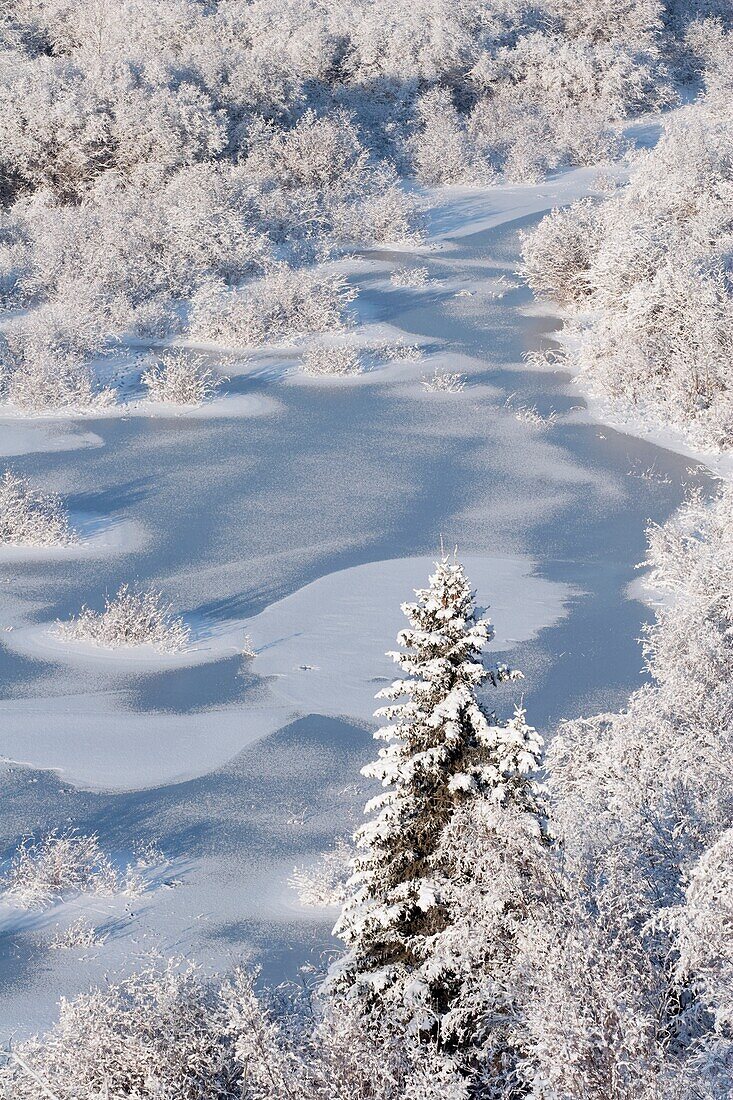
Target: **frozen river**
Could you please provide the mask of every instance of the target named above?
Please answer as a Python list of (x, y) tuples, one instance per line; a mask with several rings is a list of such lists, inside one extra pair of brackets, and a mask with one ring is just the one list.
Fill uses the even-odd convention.
[[(681, 456), (589, 421), (566, 374), (526, 369), (522, 354), (545, 347), (558, 322), (532, 308), (530, 292), (517, 280), (518, 234), (551, 206), (586, 190), (591, 173), (576, 172), (544, 186), (452, 192), (433, 209), (429, 242), (410, 252), (372, 252), (350, 265), (365, 340), (400, 336), (425, 346), (423, 362), (396, 364), (332, 384), (294, 375), (292, 357), (276, 351), (226, 362), (226, 399), (216, 417), (118, 417), (49, 424), (0, 423), (7, 462), (37, 485), (60, 491), (94, 537), (85, 553), (54, 558), (0, 559), (0, 752), (6, 759), (0, 825), (2, 848), (12, 849), (22, 833), (74, 825), (122, 860), (139, 840), (155, 839), (171, 862), (156, 887), (136, 900), (93, 898), (38, 914), (0, 907), (0, 974), (4, 985), (0, 1023), (4, 1036), (48, 1025), (60, 994), (70, 995), (148, 953), (180, 954), (220, 968), (240, 959), (258, 962), (269, 979), (296, 977), (298, 965), (329, 948), (333, 913), (303, 909), (287, 884), (288, 874), (352, 828), (368, 791), (358, 768), (375, 753), (370, 739), (372, 696), (394, 667), (383, 655), (401, 624), (399, 602), (424, 582), (441, 536), (465, 558), (481, 604), (491, 605), (497, 654), (524, 670), (526, 680), (497, 691), (491, 704), (507, 715), (522, 694), (529, 719), (549, 736), (559, 719), (615, 706), (641, 682), (640, 630), (650, 612), (626, 593), (644, 553), (646, 524), (665, 519), (693, 484), (712, 484), (705, 471)], [(47, 639), (48, 625), (136, 579), (159, 586), (195, 627), (195, 654), (161, 665), (62, 650)], [(104, 946), (83, 952), (49, 950), (52, 926), (82, 909), (111, 932)], [(419, 383), (439, 363), (465, 373), (468, 386), (459, 394), (429, 393)], [(396, 289), (388, 278), (396, 266), (426, 266), (430, 281), (418, 289)], [(244, 634), (249, 632), (259, 655), (248, 662), (240, 654)]]

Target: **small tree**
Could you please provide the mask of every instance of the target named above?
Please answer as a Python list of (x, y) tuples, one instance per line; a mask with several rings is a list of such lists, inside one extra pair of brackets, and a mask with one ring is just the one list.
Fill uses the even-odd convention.
[[(478, 801), (539, 817), (539, 789), (534, 779), (542, 742), (519, 710), (508, 724), (501, 724), (478, 703), (476, 690), (487, 681), (495, 685), (522, 675), (500, 664), (488, 671), (477, 658), (493, 633), (488, 620), (480, 616), (461, 563), (443, 556), (416, 603), (402, 605), (411, 627), (399, 633), (398, 642), (406, 650), (390, 654), (407, 674), (377, 696), (395, 701), (376, 712), (390, 722), (374, 735), (386, 743), (377, 761), (363, 769), (363, 775), (379, 779), (386, 790), (367, 804), (366, 812), (377, 814), (356, 833), (357, 850), (350, 892), (334, 932), (348, 944), (348, 953), (332, 967), (325, 989), (361, 1003), (369, 1011), (391, 1001), (410, 1011), (415, 985), (428, 970), (431, 947), (451, 923), (454, 908), (440, 884), (451, 878), (445, 837), (457, 812)], [(439, 1034), (435, 1012), (424, 1013), (424, 997), (423, 1006), (413, 1017), (413, 1028), (425, 1037)], [(450, 1003), (442, 1003), (439, 1014), (450, 1011)]]

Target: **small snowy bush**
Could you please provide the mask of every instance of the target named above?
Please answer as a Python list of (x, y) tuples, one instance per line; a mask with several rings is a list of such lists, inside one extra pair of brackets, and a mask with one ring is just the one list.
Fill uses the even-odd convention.
[(423, 358), (423, 351), (419, 344), (408, 344), (401, 340), (396, 341), (387, 342), (377, 346), (375, 350), (381, 358), (389, 362), (400, 361), (417, 362)]
[(207, 284), (192, 299), (190, 331), (195, 338), (237, 345), (258, 345), (274, 342), (290, 341), (296, 337), (321, 332), (342, 331), (348, 320), (347, 308), (356, 296), (356, 291), (341, 276), (315, 271), (294, 270), (283, 265), (270, 272), (260, 281), (252, 284), (243, 292), (228, 291), (223, 285)]
[(190, 639), (190, 629), (163, 599), (161, 593), (154, 589), (135, 590), (124, 583), (113, 598), (106, 597), (104, 610), (100, 612), (84, 607), (80, 613), (69, 621), (57, 624), (57, 634), (66, 641), (85, 642), (101, 647), (115, 649), (148, 645), (164, 653), (176, 653), (185, 648)]
[(307, 111), (292, 129), (278, 132), (274, 127), (264, 127), (249, 138), (252, 146), (246, 161), (247, 169), (256, 177), (276, 180), (281, 187), (288, 189), (293, 188), (314, 187), (337, 192), (359, 185), (367, 164), (368, 154), (361, 144), (353, 123), (343, 111), (334, 113), (331, 117), (317, 117), (313, 111)]
[(90, 357), (100, 352), (103, 342), (100, 336), (100, 321), (94, 317), (92, 304), (85, 304), (78, 318), (71, 317), (75, 303), (73, 295), (70, 305), (42, 307), (15, 321), (7, 329), (0, 350), (0, 398), (24, 413), (32, 414), (58, 410), (91, 411), (102, 409), (113, 403), (115, 397), (110, 390), (98, 386), (89, 363)]
[(454, 104), (448, 89), (433, 88), (422, 95), (417, 104), (417, 113), (421, 130), (413, 137), (410, 147), (416, 176), (421, 182), (430, 186), (463, 182), (472, 178), (471, 149), (465, 130), (465, 125)]
[(160, 358), (143, 372), (141, 379), (147, 389), (149, 398), (153, 401), (181, 405), (198, 406), (213, 397), (221, 383), (212, 370), (204, 366), (200, 358), (193, 357), (182, 350), (162, 353)]
[(99, 932), (81, 916), (64, 929), (57, 930), (52, 939), (50, 945), (53, 949), (62, 950), (81, 948), (90, 948), (103, 945), (107, 937)]
[(391, 284), (400, 288), (420, 288), (427, 285), (429, 277), (428, 269), (424, 267), (420, 267), (408, 268), (399, 268), (392, 272), (390, 279)]
[(296, 891), (302, 905), (317, 907), (342, 905), (346, 898), (346, 885), (351, 873), (351, 861), (355, 853), (352, 844), (340, 837), (332, 850), (325, 852), (313, 866), (295, 867), (288, 884)]
[(521, 234), (525, 278), (537, 295), (548, 295), (563, 303), (581, 301), (589, 292), (589, 273), (599, 234), (599, 216), (597, 207), (588, 199), (583, 199), (564, 209), (555, 209), (530, 233)]
[(380, 243), (421, 240), (424, 235), (423, 217), (416, 198), (406, 193), (395, 178), (390, 173), (386, 179), (375, 178), (373, 192), (369, 194), (355, 206), (346, 207), (337, 226), (345, 239)]
[(86, 836), (73, 832), (57, 832), (53, 831), (39, 840), (28, 838), (22, 841), (11, 861), (10, 867), (0, 884), (10, 899), (24, 907), (35, 907), (49, 905), (67, 896), (80, 893), (115, 894), (124, 889), (124, 880), (101, 849), (96, 836)]
[(342, 345), (321, 345), (309, 349), (303, 359), (303, 371), (307, 374), (317, 376), (342, 376), (355, 375), (362, 372), (361, 358), (357, 349)]
[(109, 407), (115, 400), (110, 390), (98, 388), (88, 364), (72, 353), (49, 349), (37, 358), (25, 357), (0, 380), (0, 393), (8, 404), (22, 412), (31, 414), (57, 411), (72, 411), (93, 412)]
[(421, 379), (421, 384), (430, 392), (438, 392), (457, 393), (462, 391), (465, 387), (466, 380), (465, 376), (459, 373), (440, 368), (436, 368), (432, 376), (427, 376)]
[(513, 394), (505, 401), (505, 407), (511, 410), (516, 420), (529, 426), (537, 428), (549, 428), (557, 421), (557, 413), (553, 411), (547, 414), (542, 414), (536, 406), (532, 405), (515, 404)]
[(729, 828), (704, 853), (692, 870), (685, 892), (685, 903), (675, 911), (673, 923), (679, 955), (678, 970), (681, 982), (691, 983), (715, 1019), (718, 1031), (723, 1035), (733, 1027), (733, 828)]
[(31, 486), (29, 482), (7, 470), (0, 480), (0, 545), (13, 546), (60, 546), (72, 544), (78, 540), (76, 534), (72, 529), (61, 501), (58, 497), (42, 493)]

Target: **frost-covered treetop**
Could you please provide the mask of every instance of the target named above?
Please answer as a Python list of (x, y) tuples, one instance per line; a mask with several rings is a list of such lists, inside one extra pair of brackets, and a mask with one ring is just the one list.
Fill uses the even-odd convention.
[[(529, 737), (526, 745), (519, 743), (513, 725), (497, 725), (494, 716), (485, 714), (474, 691), (488, 680), (494, 684), (523, 677), (500, 663), (488, 670), (480, 660), (481, 649), (495, 636), (490, 621), (480, 615), (474, 604), (475, 597), (461, 563), (444, 556), (438, 563), (427, 588), (416, 591), (417, 602), (401, 605), (411, 627), (399, 633), (397, 643), (405, 649), (388, 653), (408, 675), (379, 692), (378, 698), (407, 701), (391, 703), (375, 712), (390, 723), (377, 731), (375, 737), (388, 743), (376, 762), (364, 769), (364, 775), (379, 779), (385, 786), (443, 772), (451, 759), (455, 765), (450, 783), (453, 792), (489, 789), (492, 798), (502, 802), (507, 792), (506, 778), (516, 771), (526, 774), (535, 768), (541, 745), (538, 736)], [(513, 723), (523, 718), (523, 712), (517, 711)], [(382, 805), (381, 797), (369, 805)]]

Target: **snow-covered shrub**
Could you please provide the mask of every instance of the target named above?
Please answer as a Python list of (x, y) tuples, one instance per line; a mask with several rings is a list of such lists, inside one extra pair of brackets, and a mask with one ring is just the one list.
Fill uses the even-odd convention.
[[(515, 969), (513, 995), (520, 1042), (519, 1076), (525, 1086), (535, 1081), (538, 1100), (555, 1100), (557, 1096), (581, 1097), (585, 1100), (631, 1100), (716, 1095), (672, 1089), (668, 1071), (676, 1062), (663, 1027), (675, 1028), (673, 994), (665, 972), (665, 959), (655, 953), (656, 945), (632, 916), (636, 898), (630, 902), (614, 890), (604, 888), (599, 874), (587, 896), (573, 877), (565, 881), (549, 904), (533, 909), (519, 928), (520, 970)], [(604, 869), (613, 874), (613, 866), (604, 865)]]
[[(730, 1079), (730, 1047), (725, 1028), (730, 1026), (730, 823), (733, 818), (733, 653), (731, 626), (733, 560), (733, 491), (727, 486), (710, 506), (696, 498), (650, 536), (651, 581), (665, 596), (644, 645), (651, 681), (633, 694), (625, 711), (564, 724), (551, 743), (547, 757), (553, 829), (562, 843), (566, 897), (539, 927), (533, 920), (527, 930), (527, 982), (525, 1015), (537, 1061), (536, 1077), (548, 1083), (541, 1098), (579, 1094), (594, 1100), (607, 1097), (726, 1096), (725, 1081)], [(719, 1013), (725, 1025), (717, 1031), (713, 1020)]]
[(449, 90), (435, 88), (425, 93), (418, 102), (417, 111), (420, 127), (419, 132), (412, 141), (412, 153), (417, 179), (428, 185), (452, 184), (466, 181), (471, 176), (471, 162), (469, 142), (464, 123), (452, 101)]
[(135, 866), (139, 869), (147, 869), (166, 863), (166, 857), (159, 844), (153, 840), (139, 842), (133, 845), (133, 849), (135, 854)]
[(96, 646), (114, 649), (141, 646), (150, 646), (164, 653), (176, 653), (185, 648), (190, 640), (190, 629), (156, 589), (135, 589), (124, 583), (114, 597), (106, 597), (104, 609), (99, 611), (84, 607), (78, 615), (66, 622), (58, 623), (56, 629), (58, 636), (66, 641), (89, 643)]
[(80, 917), (65, 928), (57, 930), (52, 938), (50, 945), (53, 949), (62, 950), (82, 948), (90, 948), (103, 945), (107, 937), (101, 933), (84, 918)]
[(552, 426), (555, 422), (557, 418), (557, 414), (553, 411), (548, 414), (543, 415), (536, 406), (516, 405), (512, 408), (516, 420), (532, 427), (544, 429)]
[(96, 836), (86, 836), (73, 832), (52, 832), (39, 839), (27, 838), (22, 841), (11, 861), (9, 869), (0, 882), (0, 886), (13, 901), (25, 907), (31, 907), (48, 905), (69, 895), (82, 893), (115, 894), (124, 888), (124, 880), (101, 849)]
[(313, 110), (307, 110), (292, 129), (279, 131), (272, 125), (247, 136), (251, 147), (245, 162), (248, 170), (256, 177), (276, 180), (279, 186), (287, 188), (315, 187), (338, 192), (358, 185), (365, 170), (368, 156), (348, 115), (342, 111), (335, 112), (329, 117), (317, 117)]
[(400, 184), (394, 173), (384, 172), (376, 175), (368, 193), (354, 205), (343, 208), (335, 224), (334, 232), (347, 240), (382, 243), (422, 240), (424, 227), (420, 203), (417, 198), (406, 192)]
[(429, 278), (429, 273), (426, 267), (403, 268), (405, 267), (394, 270), (390, 277), (391, 284), (397, 287), (404, 288), (420, 288), (427, 285)]
[(590, 199), (583, 199), (564, 209), (555, 209), (541, 221), (534, 231), (521, 235), (524, 273), (532, 289), (539, 295), (549, 296), (562, 303), (582, 301), (589, 294), (589, 274), (600, 230), (598, 209)]
[(339, 1000), (321, 1002), (315, 1024), (310, 1031), (290, 1039), (291, 1065), (295, 1066), (285, 1092), (266, 1091), (267, 1100), (467, 1100), (466, 1086), (452, 1058), (431, 1045), (420, 1046), (407, 1035), (404, 1016), (397, 1007), (389, 1018), (367, 1020), (349, 1004)]
[(157, 361), (146, 368), (141, 377), (141, 381), (147, 389), (149, 398), (156, 402), (165, 402), (180, 405), (200, 405), (214, 396), (222, 381), (210, 368), (206, 368), (202, 360), (183, 351), (171, 351), (162, 353)]
[(375, 350), (383, 359), (390, 362), (399, 361), (417, 362), (423, 358), (423, 350), (419, 344), (409, 344), (400, 339), (400, 340), (388, 342), (377, 346)]
[(693, 868), (685, 892), (684, 904), (673, 914), (680, 983), (691, 983), (713, 1016), (718, 1034), (730, 1035), (733, 1030), (733, 828), (728, 828), (703, 854)]
[(310, 348), (304, 356), (302, 369), (307, 374), (317, 376), (346, 376), (358, 374), (362, 372), (361, 358), (358, 349), (345, 345), (321, 345)]
[(57, 411), (91, 411), (103, 409), (113, 403), (114, 397), (110, 389), (98, 387), (88, 360), (90, 355), (100, 350), (99, 326), (86, 309), (82, 310), (75, 323), (70, 317), (64, 318), (56, 307), (39, 310), (9, 326), (0, 357), (0, 398), (20, 411), (30, 414)]
[(87, 363), (70, 353), (59, 353), (49, 349), (37, 358), (26, 358), (2, 381), (0, 391), (9, 405), (22, 412), (33, 414), (59, 411), (72, 412), (78, 411), (92, 413), (109, 407), (115, 400), (110, 390), (97, 388), (93, 375)]
[(436, 367), (434, 371), (433, 375), (424, 377), (421, 381), (421, 385), (423, 385), (428, 392), (438, 392), (457, 393), (462, 391), (465, 387), (466, 377), (458, 372), (452, 372), (444, 368)]
[(332, 850), (324, 853), (314, 865), (295, 867), (288, 884), (297, 892), (301, 904), (308, 906), (334, 906), (343, 904), (346, 896), (346, 885), (351, 873), (351, 861), (354, 855), (353, 845), (347, 839), (339, 838)]
[(341, 276), (280, 266), (267, 274), (261, 281), (250, 285), (244, 292), (229, 291), (221, 285), (205, 285), (192, 299), (190, 334), (198, 340), (209, 340), (235, 345), (259, 345), (270, 342), (289, 341), (302, 335), (343, 330), (348, 320), (347, 308), (356, 296), (356, 291)]
[[(236, 1045), (242, 1025), (242, 1046), (248, 1043), (261, 1045), (258, 1060), (264, 1068), (273, 1043), (266, 1044), (264, 1021), (260, 1033), (244, 1029), (244, 1012), (237, 1012), (237, 979), (227, 986), (206, 983), (193, 969), (170, 964), (164, 967), (153, 967), (70, 1001), (61, 1001), (59, 1022), (41, 1039), (31, 1039), (15, 1046), (7, 1065), (0, 1073), (0, 1096), (7, 1100), (34, 1100), (51, 1095), (58, 1100), (75, 1100), (82, 1097), (133, 1097), (143, 1100), (164, 1100), (194, 1096), (199, 1100), (241, 1100), (242, 1096), (266, 1096), (264, 1091), (243, 1092), (247, 1064), (237, 1054)], [(246, 1021), (251, 1027), (254, 1022), (250, 1014)]]
[(194, 83), (183, 81), (176, 86), (130, 85), (117, 101), (111, 137), (115, 147), (117, 167), (124, 173), (134, 170), (139, 164), (153, 164), (167, 172), (180, 167), (216, 158), (227, 145), (228, 138), (225, 112), (215, 107), (209, 95)]
[(68, 545), (77, 541), (77, 536), (71, 527), (64, 507), (59, 497), (41, 492), (33, 488), (28, 481), (7, 470), (0, 480), (0, 545), (25, 546), (57, 546)]
[(549, 216), (523, 241), (527, 276), (535, 290), (578, 305), (584, 311), (569, 331), (573, 337), (570, 359), (593, 390), (664, 425), (680, 428), (698, 446), (725, 450), (733, 440), (733, 284), (730, 273), (733, 244), (728, 194), (733, 180), (733, 114), (725, 97), (695, 105), (670, 124), (655, 149), (638, 157), (630, 183), (596, 210), (583, 202)]

